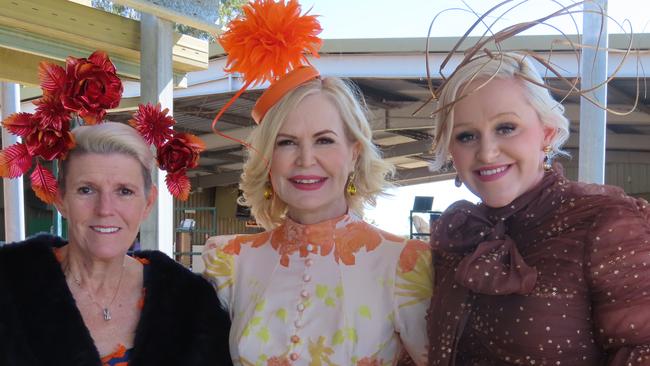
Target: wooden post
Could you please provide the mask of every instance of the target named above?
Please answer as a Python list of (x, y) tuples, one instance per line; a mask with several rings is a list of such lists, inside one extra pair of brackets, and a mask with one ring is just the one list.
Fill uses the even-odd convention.
[[(173, 74), (172, 69), (173, 23), (143, 12), (141, 19), (141, 98), (144, 103), (160, 103), (162, 108), (167, 108), (173, 114)], [(174, 239), (173, 234), (174, 230), (173, 213), (173, 199), (166, 187), (165, 180), (165, 172), (155, 168), (152, 176), (158, 188), (158, 198), (150, 215), (141, 227), (140, 234), (141, 249), (158, 249), (173, 258)]]

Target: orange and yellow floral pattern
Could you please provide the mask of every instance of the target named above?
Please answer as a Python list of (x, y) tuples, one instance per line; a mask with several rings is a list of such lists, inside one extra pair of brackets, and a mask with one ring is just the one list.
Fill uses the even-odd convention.
[(409, 240), (380, 230), (352, 215), (345, 216), (312, 225), (302, 225), (288, 219), (274, 230), (260, 234), (216, 237), (208, 239), (204, 253), (205, 277), (213, 283), (221, 300), (228, 308), (232, 321), (230, 346), (235, 365), (273, 366), (278, 365), (342, 366), (346, 365), (375, 366), (394, 365), (404, 347), (418, 365), (425, 365), (427, 344), (425, 314), (432, 292), (433, 273), (429, 246), (421, 241)]

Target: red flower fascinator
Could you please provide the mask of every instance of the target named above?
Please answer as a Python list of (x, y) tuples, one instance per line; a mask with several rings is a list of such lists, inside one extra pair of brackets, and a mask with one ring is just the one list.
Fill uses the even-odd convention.
[[(117, 75), (115, 66), (104, 52), (96, 51), (87, 58), (67, 57), (65, 67), (43, 62), (39, 66), (39, 77), (43, 96), (34, 102), (36, 109), (36, 113), (14, 113), (1, 122), (10, 133), (22, 137), (22, 142), (14, 144), (0, 151), (0, 176), (6, 178), (16, 178), (28, 172), (35, 163), (35, 167), (30, 175), (31, 185), (38, 198), (49, 204), (54, 203), (58, 188), (56, 179), (50, 170), (44, 167), (41, 162), (67, 158), (68, 153), (75, 145), (74, 135), (70, 132), (71, 122), (75, 116), (81, 121), (91, 125), (103, 122), (107, 109), (114, 108), (119, 105), (123, 89), (121, 81)], [(190, 184), (185, 171), (197, 165), (199, 153), (204, 149), (204, 144), (198, 137), (186, 134), (175, 135), (172, 127), (175, 123), (174, 119), (167, 115), (168, 110), (161, 111), (160, 106), (140, 105), (131, 123), (148, 143), (156, 146), (158, 165), (169, 173), (166, 182), (171, 194), (182, 200), (186, 200), (190, 190)], [(166, 162), (173, 161), (173, 166)], [(171, 150), (167, 145), (174, 146)]]
[(198, 165), (199, 155), (205, 148), (204, 142), (196, 136), (188, 133), (176, 133), (172, 128), (176, 121), (168, 113), (168, 109), (161, 110), (160, 104), (154, 105), (149, 103), (145, 105), (140, 104), (138, 110), (129, 122), (143, 137), (147, 143), (155, 146), (157, 153), (156, 158), (159, 168), (168, 172), (165, 181), (168, 189), (173, 196), (180, 200), (184, 201), (188, 200), (191, 185), (186, 173), (188, 169), (194, 168)]
[(323, 41), (317, 36), (322, 30), (315, 15), (302, 15), (299, 3), (295, 0), (281, 0), (277, 3), (273, 0), (256, 0), (243, 7), (244, 15), (230, 22), (228, 30), (219, 37), (219, 41), (228, 55), (225, 71), (242, 74), (244, 85), (219, 112), (213, 121), (212, 127), (215, 132), (223, 136), (213, 127), (228, 107), (250, 86), (254, 86), (269, 81), (271, 85), (258, 100), (253, 112), (253, 119), (259, 124), (268, 110), (272, 106), (288, 92), (303, 83), (319, 76), (318, 71), (308, 63), (307, 55), (317, 56)]

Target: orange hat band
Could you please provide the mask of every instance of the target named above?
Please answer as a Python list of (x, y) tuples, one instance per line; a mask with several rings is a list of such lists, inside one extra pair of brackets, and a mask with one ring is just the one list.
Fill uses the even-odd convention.
[(267, 112), (272, 107), (289, 92), (302, 84), (313, 79), (317, 78), (321, 75), (318, 70), (312, 66), (302, 66), (293, 70), (277, 81), (272, 84), (260, 97), (257, 101), (252, 111), (252, 116), (256, 123), (260, 124)]

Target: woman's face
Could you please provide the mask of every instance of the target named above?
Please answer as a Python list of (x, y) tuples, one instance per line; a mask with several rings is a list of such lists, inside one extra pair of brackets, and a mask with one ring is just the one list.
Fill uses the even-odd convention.
[[(550, 143), (555, 133), (555, 129), (543, 125), (534, 109), (529, 103), (520, 80), (511, 79), (494, 79), (479, 90), (457, 103), (454, 109), (454, 125), (449, 149), (456, 169), (461, 179), (473, 193), (480, 197), (485, 204), (491, 207), (504, 207), (535, 186), (543, 178), (543, 148)], [(466, 90), (473, 90), (485, 81), (472, 82)]]
[(65, 192), (59, 194), (56, 207), (68, 221), (68, 236), (71, 245), (76, 245), (88, 255), (96, 259), (105, 260), (124, 255), (133, 242), (139, 230), (140, 225), (150, 212), (157, 193), (154, 186), (149, 193), (145, 194), (144, 181), (140, 163), (134, 158), (125, 154), (101, 154), (89, 153), (78, 155), (72, 155), (67, 166)]
[(288, 205), (288, 213), (291, 218), (305, 224), (315, 223), (339, 216), (347, 212), (347, 204), (345, 194), (347, 179), (353, 170), (359, 149), (357, 143), (351, 142), (346, 134), (343, 122), (336, 106), (323, 93), (309, 95), (301, 101), (294, 110), (289, 113), (276, 138), (271, 165), (271, 181), (276, 195)]

